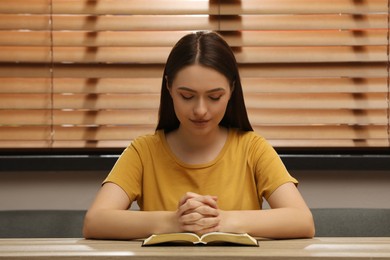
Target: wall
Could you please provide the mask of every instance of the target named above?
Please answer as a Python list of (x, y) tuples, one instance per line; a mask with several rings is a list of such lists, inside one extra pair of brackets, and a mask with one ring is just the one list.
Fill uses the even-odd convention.
[[(94, 197), (107, 172), (84, 172), (0, 172), (0, 210), (23, 209), (87, 209)], [(313, 208), (334, 207), (349, 207), (354, 208), (358, 207), (375, 208), (390, 208), (390, 171), (374, 171), (370, 172), (364, 171), (321, 171), (317, 172), (307, 171), (291, 171), (291, 174), (300, 181), (299, 188), (309, 206)]]
[(334, 171), (308, 172), (303, 171), (291, 173), (301, 181), (300, 182), (299, 188), (309, 206), (313, 208), (339, 207), (360, 208), (358, 207), (369, 208), (390, 208), (390, 171), (374, 171), (370, 172), (366, 171)]

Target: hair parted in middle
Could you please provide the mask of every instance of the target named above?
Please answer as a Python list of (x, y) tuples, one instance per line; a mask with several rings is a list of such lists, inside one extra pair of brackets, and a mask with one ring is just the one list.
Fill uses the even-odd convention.
[(224, 116), (219, 125), (229, 128), (236, 128), (243, 131), (254, 131), (249, 121), (245, 105), (240, 77), (236, 59), (232, 50), (225, 40), (217, 32), (203, 31), (198, 32), (187, 34), (180, 39), (172, 49), (168, 57), (165, 67), (162, 81), (158, 124), (156, 130), (164, 129), (165, 132), (169, 132), (178, 128), (180, 123), (175, 113), (173, 102), (168, 89), (170, 88), (175, 77), (180, 70), (188, 66), (198, 64), (205, 67), (213, 69), (224, 75), (230, 84), (231, 96)]

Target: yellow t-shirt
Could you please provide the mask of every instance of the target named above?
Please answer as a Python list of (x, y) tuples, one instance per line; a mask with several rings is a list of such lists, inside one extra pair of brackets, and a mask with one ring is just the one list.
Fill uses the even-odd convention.
[(180, 198), (189, 191), (205, 195), (214, 195), (218, 197), (218, 207), (223, 210), (250, 210), (261, 209), (263, 197), (267, 199), (280, 185), (289, 182), (297, 183), (297, 180), (290, 176), (277, 153), (264, 138), (254, 132), (242, 132), (230, 128), (226, 143), (217, 157), (210, 162), (196, 165), (184, 163), (174, 155), (167, 144), (164, 131), (160, 130), (152, 135), (148, 135), (137, 138), (127, 147), (119, 158), (108, 176), (104, 182), (112, 182), (120, 186), (127, 194), (131, 201), (137, 200), (141, 210), (151, 211), (164, 210), (176, 210)]

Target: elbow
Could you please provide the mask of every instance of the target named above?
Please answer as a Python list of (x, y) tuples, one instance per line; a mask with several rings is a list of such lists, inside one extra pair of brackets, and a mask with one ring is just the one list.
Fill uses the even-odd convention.
[(86, 239), (92, 239), (97, 237), (95, 235), (94, 232), (95, 229), (93, 227), (94, 217), (92, 212), (88, 211), (84, 218), (83, 226), (82, 231), (83, 237)]
[(315, 226), (313, 216), (310, 210), (309, 209), (305, 210), (303, 210), (299, 209), (299, 214), (298, 211), (294, 218), (295, 221), (293, 221), (289, 223), (289, 227), (291, 232), (287, 232), (287, 235), (282, 238), (313, 238), (315, 235)]
[(85, 223), (84, 223), (82, 231), (82, 234), (85, 239), (92, 239), (95, 237), (93, 237), (89, 228), (87, 224)]
[(313, 238), (315, 235), (315, 228), (314, 219), (312, 214), (310, 210), (309, 209), (306, 213), (305, 211), (305, 216), (301, 219), (303, 219), (302, 233), (302, 237), (307, 238)]
[(89, 239), (92, 238), (90, 231), (90, 222), (87, 216), (89, 214), (86, 214), (86, 217), (85, 215), (83, 225), (82, 232), (83, 236), (85, 239)]
[(313, 223), (308, 230), (307, 237), (309, 238), (313, 238), (315, 235), (315, 227), (314, 223)]
[(307, 226), (304, 230), (302, 236), (304, 238), (313, 238), (315, 235), (315, 229), (314, 224), (312, 225), (307, 225)]

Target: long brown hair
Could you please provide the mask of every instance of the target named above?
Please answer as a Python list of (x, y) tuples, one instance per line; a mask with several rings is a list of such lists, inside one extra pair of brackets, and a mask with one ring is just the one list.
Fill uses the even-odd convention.
[(175, 113), (173, 102), (167, 87), (170, 87), (178, 72), (186, 66), (197, 64), (211, 68), (223, 74), (228, 80), (232, 93), (224, 116), (219, 125), (229, 128), (236, 128), (243, 131), (254, 131), (249, 121), (244, 101), (242, 87), (237, 64), (234, 54), (227, 42), (218, 34), (214, 32), (205, 32), (201, 31), (195, 33), (187, 34), (178, 41), (169, 54), (165, 67), (162, 82), (158, 124), (156, 130), (163, 129), (167, 132), (177, 129), (180, 123)]

